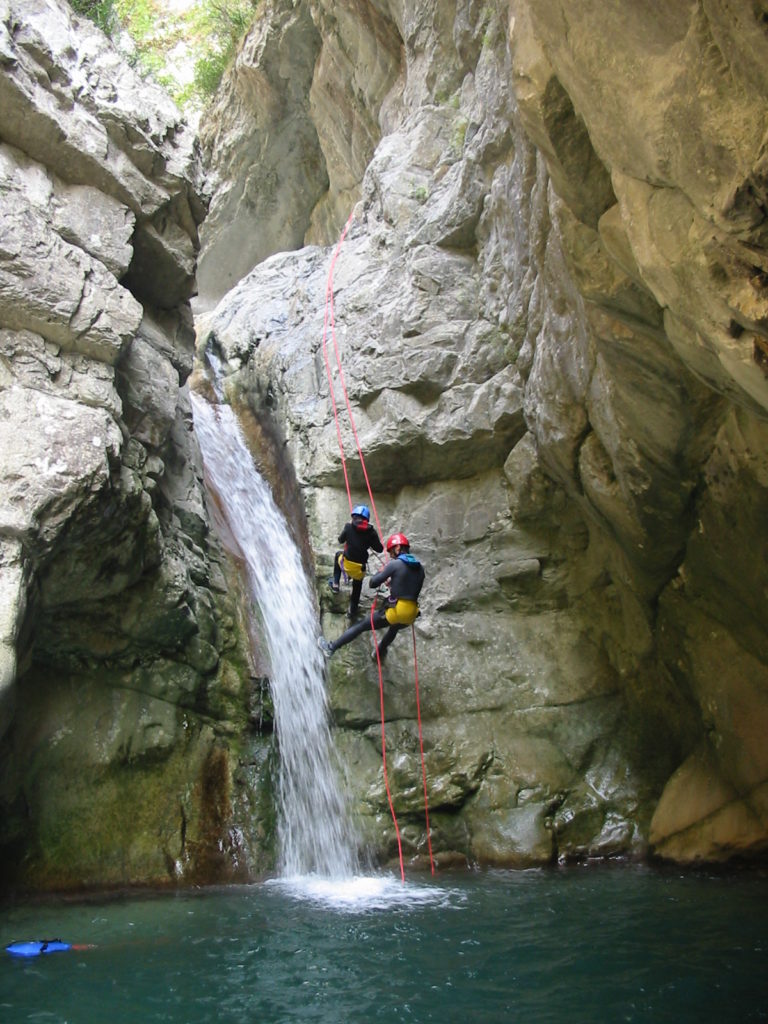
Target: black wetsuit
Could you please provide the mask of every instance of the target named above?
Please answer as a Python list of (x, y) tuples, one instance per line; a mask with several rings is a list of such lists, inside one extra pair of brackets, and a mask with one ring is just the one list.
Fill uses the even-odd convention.
[(391, 625), (386, 618), (386, 609), (396, 604), (398, 599), (417, 600), (423, 585), (425, 577), (424, 567), (413, 555), (402, 554), (387, 563), (381, 571), (369, 577), (370, 586), (375, 589), (389, 579), (390, 592), (386, 605), (375, 611), (371, 623), (371, 616), (367, 616), (344, 632), (339, 638), (330, 645), (331, 651), (335, 651), (366, 631), (372, 628), (379, 630), (389, 627), (385, 635), (378, 645), (380, 658), (384, 656), (387, 649), (399, 631), (405, 627), (401, 625)]
[[(337, 551), (334, 558), (333, 581), (336, 588), (339, 584), (342, 570), (340, 560), (342, 554), (352, 562), (361, 563), (365, 572), (369, 550), (379, 553), (383, 552), (383, 545), (375, 529), (369, 524), (361, 530), (351, 522), (347, 522), (342, 530), (338, 538), (339, 543), (345, 544), (343, 550)], [(358, 609), (363, 580), (352, 580), (352, 587), (349, 610), (350, 615), (354, 615)]]

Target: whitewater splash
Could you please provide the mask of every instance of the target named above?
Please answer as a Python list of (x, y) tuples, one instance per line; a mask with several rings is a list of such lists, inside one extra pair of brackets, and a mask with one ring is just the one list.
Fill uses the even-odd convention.
[(431, 884), (403, 883), (400, 878), (393, 875), (361, 875), (344, 879), (327, 879), (311, 877), (272, 880), (264, 883), (267, 888), (277, 890), (294, 899), (337, 912), (365, 912), (398, 909), (408, 909), (425, 906), (454, 906), (464, 901), (463, 895), (455, 889)]
[(298, 550), (268, 486), (256, 469), (233, 411), (228, 404), (211, 405), (199, 395), (191, 394), (195, 431), (201, 448), (208, 484), (215, 491), (245, 563), (250, 594), (258, 607), (271, 668), (270, 679), (280, 759), (278, 833), (280, 851), (279, 870), (284, 877), (317, 876), (326, 879), (347, 879), (359, 872), (358, 847), (334, 766), (324, 681), (324, 661), (317, 647), (316, 609)]

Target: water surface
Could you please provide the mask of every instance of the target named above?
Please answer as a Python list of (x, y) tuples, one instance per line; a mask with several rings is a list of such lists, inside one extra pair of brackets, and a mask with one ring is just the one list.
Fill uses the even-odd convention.
[(0, 963), (0, 1021), (132, 1024), (156, 1022), (278, 1024), (285, 1022), (520, 1022), (724, 1022), (768, 1020), (768, 878), (755, 873), (731, 876), (689, 875), (624, 867), (515, 872), (445, 873), (432, 878), (360, 877), (341, 882), (320, 878), (276, 880), (253, 886), (181, 893), (165, 897), (6, 908), (0, 917), (2, 945), (17, 939), (53, 937), (97, 944), (93, 950), (52, 954), (23, 962), (5, 954)]

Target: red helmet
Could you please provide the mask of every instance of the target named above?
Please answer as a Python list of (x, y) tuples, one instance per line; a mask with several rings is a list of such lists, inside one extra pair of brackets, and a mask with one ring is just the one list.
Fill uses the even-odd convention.
[(389, 553), (395, 546), (399, 546), (409, 548), (410, 546), (408, 539), (403, 533), (395, 533), (388, 538), (386, 544), (386, 548)]

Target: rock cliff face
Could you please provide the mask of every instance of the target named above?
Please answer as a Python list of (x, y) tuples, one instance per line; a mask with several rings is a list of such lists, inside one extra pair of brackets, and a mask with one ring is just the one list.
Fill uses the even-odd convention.
[[(203, 341), (224, 355), (229, 372), (258, 415), (272, 418), (303, 493), (321, 595), (348, 506), (322, 351), (326, 283), (333, 247), (351, 210), (355, 212), (335, 267), (334, 314), (348, 390), (382, 529), (405, 529), (429, 573), (416, 632), (435, 848), (440, 855), (519, 865), (572, 857), (652, 853), (684, 862), (763, 854), (768, 844), (768, 682), (765, 609), (768, 458), (766, 159), (768, 37), (762, 5), (711, 1), (669, 4), (583, 0), (496, 3), (267, 1), (200, 133), (214, 188), (200, 264), (202, 306), (209, 308)], [(361, 640), (331, 661), (331, 701), (368, 837), (382, 856), (393, 851), (381, 776), (376, 679)], [(391, 779), (410, 855), (424, 854), (410, 644), (400, 637), (387, 660), (385, 685)], [(342, 631), (344, 606), (325, 596), (323, 625), (329, 636)], [(352, 501), (366, 500), (362, 472), (351, 457)], [(343, 425), (345, 451), (354, 455), (354, 439)]]
[[(768, 613), (767, 238), (768, 12), (750, 0), (613, 0), (266, 0), (201, 130), (202, 150), (163, 93), (136, 78), (97, 31), (56, 0), (0, 0), (0, 859), (5, 884), (35, 888), (249, 878), (271, 864), (270, 738), (260, 736), (262, 667), (250, 653), (236, 568), (212, 530), (185, 387), (195, 359), (191, 299), (199, 310), (197, 353), (216, 352), (245, 413), (316, 575), (326, 636), (343, 630), (345, 603), (324, 586), (348, 507), (323, 346), (324, 334), (354, 502), (369, 500), (343, 403), (324, 301), (332, 255), (347, 222), (333, 277), (335, 337), (382, 532), (404, 529), (428, 571), (416, 636), (433, 848), (439, 861), (527, 865), (571, 858), (651, 854), (682, 862), (763, 856), (768, 845)], [(382, 862), (396, 853), (381, 771), (378, 678), (363, 639), (328, 663), (335, 733), (368, 844)], [(384, 664), (389, 778), (408, 858), (426, 854), (410, 636), (401, 634)]]
[(0, 3), (0, 762), (0, 861), (3, 886), (43, 888), (225, 878), (246, 870), (252, 833), (264, 823), (235, 832), (235, 821), (257, 821), (236, 804), (259, 799), (233, 782), (248, 748), (252, 675), (225, 557), (211, 536), (185, 383), (192, 368), (194, 335), (190, 304), (204, 199), (197, 141), (163, 92), (146, 84), (121, 62), (101, 34), (54, 0)]

